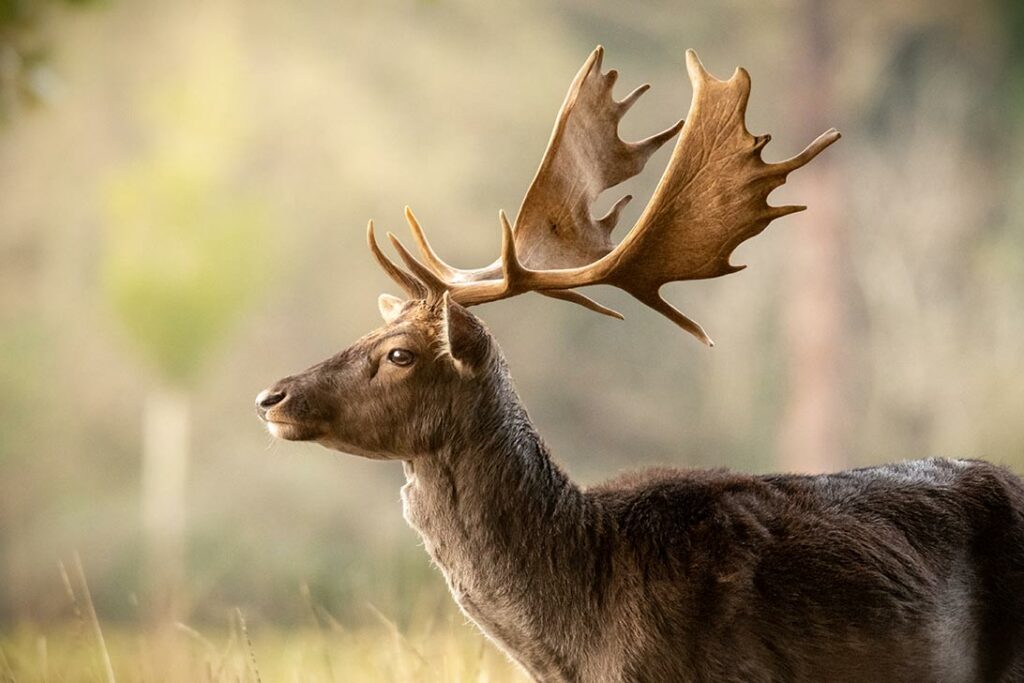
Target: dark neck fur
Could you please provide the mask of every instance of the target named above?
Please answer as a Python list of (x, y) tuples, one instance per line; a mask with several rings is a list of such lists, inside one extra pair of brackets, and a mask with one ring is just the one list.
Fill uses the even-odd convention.
[[(596, 612), (607, 569), (595, 565), (595, 558), (609, 557), (608, 552), (594, 552), (600, 542), (596, 515), (582, 492), (555, 463), (533, 427), (502, 366), (501, 371), (484, 374), (479, 403), (462, 424), (453, 425), (446, 441), (435, 453), (404, 464), (408, 482), (403, 491), (406, 519), (422, 534), (428, 551), (443, 571), (453, 594), (465, 611), (492, 636), (523, 655), (523, 663), (534, 672), (564, 673), (573, 666), (547, 643), (547, 634), (558, 634), (556, 640), (567, 643), (566, 634), (587, 629), (585, 616)], [(569, 600), (574, 609), (565, 609)]]

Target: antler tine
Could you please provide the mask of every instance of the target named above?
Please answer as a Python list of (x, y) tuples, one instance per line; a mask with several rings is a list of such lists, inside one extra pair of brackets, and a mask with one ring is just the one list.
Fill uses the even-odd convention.
[(421, 226), (409, 206), (405, 206), (405, 217), (421, 254), (429, 267), (438, 275), (449, 281), (455, 276), (458, 270), (448, 264), (439, 257), (431, 246)]
[(618, 114), (621, 119), (643, 94), (650, 89), (650, 84), (646, 83), (634, 89), (624, 98), (616, 103), (618, 108)]
[(685, 55), (687, 71), (692, 83), (701, 82), (711, 80), (717, 82), (721, 82), (710, 74), (706, 69), (693, 49), (687, 49)]
[(658, 133), (636, 142), (630, 143), (626, 143), (629, 147), (640, 152), (642, 159), (639, 164), (641, 171), (649, 157), (653, 154), (670, 139), (676, 135), (681, 130), (685, 123), (685, 119), (681, 119), (672, 126)]
[(655, 292), (652, 296), (637, 297), (641, 302), (665, 316), (675, 324), (695, 337), (709, 347), (714, 347), (715, 343), (700, 324), (685, 315)]
[(503, 209), (499, 213), (499, 221), (501, 225), (502, 233), (501, 259), (502, 271), (506, 288), (510, 293), (520, 284), (525, 271), (518, 257), (512, 227)]
[(779, 163), (772, 165), (787, 173), (806, 165), (819, 154), (830, 145), (841, 138), (841, 133), (834, 128), (830, 128), (829, 130), (821, 134), (802, 151), (794, 157)]
[(621, 211), (632, 199), (632, 195), (627, 194), (618, 200), (604, 216), (596, 221), (607, 233), (611, 233), (617, 225)]
[(574, 303), (597, 313), (620, 320), (625, 320), (624, 316), (616, 310), (609, 308), (574, 290), (569, 289), (565, 290), (538, 290), (538, 293), (553, 298)]
[(768, 206), (767, 211), (772, 220), (803, 211), (807, 209), (807, 206), (803, 205), (786, 205), (782, 206)]
[(388, 231), (387, 235), (391, 243), (413, 275), (421, 281), (429, 295), (439, 296), (449, 289), (449, 285), (443, 281), (432, 271), (417, 260), (393, 233)]
[(422, 298), (427, 294), (423, 284), (397, 266), (383, 253), (378, 244), (375, 237), (373, 220), (369, 220), (367, 228), (367, 239), (370, 250), (379, 264), (389, 277), (404, 290), (407, 296), (414, 299)]

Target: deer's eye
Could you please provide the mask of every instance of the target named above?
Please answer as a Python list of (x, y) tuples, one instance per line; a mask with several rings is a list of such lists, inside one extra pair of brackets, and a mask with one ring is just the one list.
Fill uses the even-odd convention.
[(389, 351), (387, 355), (387, 360), (393, 364), (404, 367), (412, 364), (415, 358), (414, 353), (406, 349), (400, 348), (396, 348)]

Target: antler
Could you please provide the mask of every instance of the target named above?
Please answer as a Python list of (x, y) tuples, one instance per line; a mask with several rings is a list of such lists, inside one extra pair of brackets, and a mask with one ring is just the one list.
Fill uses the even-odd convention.
[[(620, 101), (613, 100), (612, 91), (618, 76), (617, 70), (601, 73), (604, 50), (598, 46), (574, 78), (557, 117), (545, 154), (520, 208), (513, 230), (515, 248), (527, 268), (546, 269), (581, 266), (596, 261), (611, 251), (614, 246), (610, 237), (623, 207), (633, 198), (629, 195), (622, 197), (604, 217), (594, 220), (589, 208), (602, 192), (640, 173), (651, 155), (680, 130), (682, 120), (664, 131), (638, 142), (623, 142), (617, 134), (619, 121), (650, 86), (641, 85)], [(502, 270), (500, 259), (483, 268), (467, 270), (451, 267), (434, 252), (416, 218), (407, 207), (406, 218), (424, 260), (437, 276), (450, 285), (501, 278)], [(540, 293), (580, 304), (598, 312), (622, 319), (621, 315), (574, 291), (553, 290)]]
[(681, 123), (640, 143), (622, 143), (616, 132), (619, 119), (646, 89), (643, 85), (619, 103), (610, 98), (616, 73), (600, 74), (602, 48), (597, 48), (577, 75), (560, 113), (546, 153), (517, 217), (515, 229), (501, 212), (503, 238), (501, 259), (484, 269), (458, 270), (443, 262), (431, 248), (419, 224), (407, 209), (406, 216), (428, 267), (416, 260), (392, 234), (388, 236), (413, 275), (406, 273), (383, 257), (369, 229), (371, 247), (383, 266), (412, 295), (417, 286), (432, 292), (450, 291), (452, 299), (468, 306), (534, 291), (579, 303), (602, 313), (619, 315), (571, 289), (605, 283), (625, 290), (707, 344), (713, 343), (701, 327), (659, 296), (660, 287), (669, 282), (716, 277), (743, 269), (728, 262), (736, 246), (762, 231), (771, 220), (807, 208), (802, 206), (769, 207), (767, 194), (784, 183), (789, 173), (804, 165), (841, 136), (833, 128), (820, 136), (798, 155), (777, 165), (763, 162), (761, 151), (771, 136), (752, 136), (743, 123), (751, 84), (748, 73), (740, 67), (727, 82), (710, 76), (692, 50), (686, 51), (687, 68), (694, 91), (688, 119), (654, 195), (634, 227), (616, 247), (611, 245), (610, 234), (627, 195), (603, 219), (592, 219), (588, 208), (602, 191), (640, 172), (652, 152), (677, 132)]

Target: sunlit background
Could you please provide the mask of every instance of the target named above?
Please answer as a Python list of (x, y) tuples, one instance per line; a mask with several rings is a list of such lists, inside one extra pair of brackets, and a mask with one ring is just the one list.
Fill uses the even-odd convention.
[[(527, 296), (477, 309), (502, 344), (529, 412), (560, 462), (584, 485), (640, 466), (728, 467), (744, 471), (820, 471), (930, 455), (985, 458), (1024, 469), (1024, 5), (1015, 0), (870, 2), (807, 0), (624, 3), (617, 0), (509, 3), (492, 0), (209, 2), (0, 0), (0, 644), (0, 673), (77, 667), (59, 635), (80, 628), (85, 577), (120, 679), (147, 669), (130, 634), (171, 618), (197, 661), (213, 662), (242, 638), (236, 608), (244, 614), (269, 680), (313, 680), (316, 668), (338, 677), (382, 640), (384, 654), (361, 665), (398, 681), (424, 674), (446, 649), (444, 680), (498, 680), (514, 675), (451, 607), (441, 577), (400, 515), (401, 466), (334, 454), (314, 445), (272, 442), (254, 415), (253, 398), (265, 385), (328, 356), (379, 324), (375, 296), (396, 289), (372, 262), (363, 242), (366, 219), (402, 234), (404, 205), (411, 204), (440, 252), (459, 266), (483, 266), (499, 253), (498, 208), (514, 213), (535, 170), (566, 87), (595, 44), (606, 46), (605, 68), (620, 69), (619, 97), (645, 81), (653, 86), (623, 123), (623, 138), (643, 138), (684, 116), (691, 96), (682, 56), (692, 46), (719, 78), (743, 64), (754, 79), (747, 124), (754, 133), (772, 132), (766, 159), (789, 157), (831, 125), (845, 136), (773, 196), (773, 203), (807, 203), (808, 212), (780, 220), (735, 254), (749, 269), (724, 279), (667, 286), (665, 296), (705, 326), (718, 345), (711, 351), (616, 290), (590, 292), (627, 315), (620, 323), (544, 297)], [(619, 225), (631, 226), (666, 163), (671, 144), (654, 156), (642, 176), (602, 196), (596, 214), (628, 190), (637, 195)], [(345, 642), (312, 655), (289, 634), (317, 632)], [(105, 670), (94, 651), (78, 671)]]

